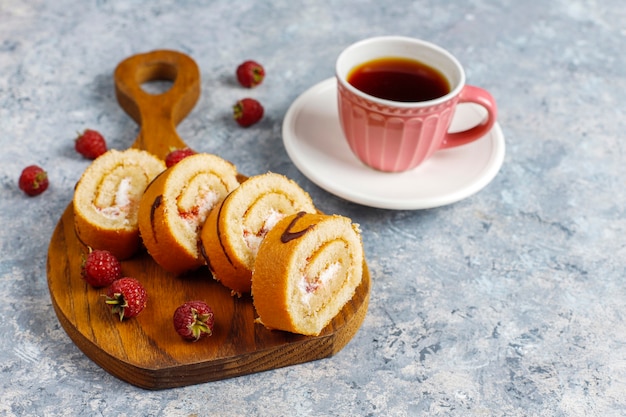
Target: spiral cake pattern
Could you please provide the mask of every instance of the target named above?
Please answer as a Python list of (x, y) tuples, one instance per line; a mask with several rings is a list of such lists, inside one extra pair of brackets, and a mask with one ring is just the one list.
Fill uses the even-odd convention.
[(201, 233), (201, 239), (208, 266), (216, 279), (239, 295), (250, 292), (252, 270), (259, 246), (266, 235), (280, 219), (300, 211), (315, 212), (315, 207), (309, 195), (293, 181), (282, 175), (274, 173), (267, 173), (261, 175), (250, 177), (228, 196), (224, 200), (220, 206), (210, 213)]
[(152, 179), (165, 169), (165, 163), (145, 150), (129, 149), (124, 151), (110, 150), (94, 160), (84, 172), (76, 186), (73, 201), (74, 219), (77, 236), (86, 245), (92, 248), (109, 250), (120, 259), (127, 259), (136, 252), (140, 243), (138, 227), (138, 212), (139, 202), (146, 187)]
[(303, 334), (317, 336), (340, 311), (353, 296), (362, 279), (364, 257), (359, 227), (346, 217), (336, 215), (310, 214), (301, 212), (282, 219), (267, 235), (261, 244), (254, 267), (251, 289), (255, 308), (259, 316), (258, 322), (269, 328)]
[(204, 153), (199, 153), (185, 158), (162, 173), (148, 186), (139, 204), (139, 228), (143, 242), (152, 258), (164, 269), (175, 274), (180, 274), (198, 268), (205, 264), (199, 248), (199, 237), (200, 231), (210, 211), (215, 207), (231, 192), (239, 186), (236, 169), (234, 165), (215, 155)]

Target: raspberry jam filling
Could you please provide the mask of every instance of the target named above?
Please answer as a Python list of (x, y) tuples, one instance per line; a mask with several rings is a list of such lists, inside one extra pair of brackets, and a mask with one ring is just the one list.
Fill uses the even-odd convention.
[(341, 264), (338, 262), (334, 262), (329, 265), (317, 276), (311, 277), (307, 275), (303, 275), (298, 283), (298, 287), (302, 296), (302, 301), (306, 304), (308, 304), (311, 298), (317, 291), (319, 289), (327, 285), (337, 274), (341, 268)]
[(269, 214), (265, 219), (262, 226), (256, 233), (245, 229), (243, 231), (243, 237), (246, 245), (255, 256), (265, 235), (285, 216), (283, 214), (275, 210), (271, 210)]
[(218, 201), (218, 195), (214, 192), (211, 191), (197, 194), (194, 204), (190, 208), (180, 207), (179, 205), (179, 216), (188, 224), (189, 228), (195, 231), (199, 229), (206, 219), (209, 213)]

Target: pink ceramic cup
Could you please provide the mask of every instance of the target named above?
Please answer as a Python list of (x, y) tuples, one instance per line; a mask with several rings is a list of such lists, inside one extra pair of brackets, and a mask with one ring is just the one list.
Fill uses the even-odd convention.
[[(386, 36), (367, 39), (351, 45), (340, 54), (336, 63), (336, 75), (338, 87), (338, 104), (341, 127), (352, 151), (363, 163), (377, 170), (388, 172), (403, 172), (417, 167), (439, 150), (466, 144), (480, 138), (489, 132), (496, 120), (497, 110), (495, 101), (489, 92), (483, 89), (465, 84), (465, 73), (457, 59), (445, 50), (431, 43), (407, 37)], [(417, 60), (441, 72), (450, 84), (450, 92), (442, 97), (426, 101), (412, 102), (397, 102), (371, 96), (357, 89), (347, 82), (347, 77), (351, 70), (362, 63), (385, 57), (397, 57)], [(481, 123), (464, 131), (448, 133), (457, 103), (476, 103), (487, 109), (487, 115)]]

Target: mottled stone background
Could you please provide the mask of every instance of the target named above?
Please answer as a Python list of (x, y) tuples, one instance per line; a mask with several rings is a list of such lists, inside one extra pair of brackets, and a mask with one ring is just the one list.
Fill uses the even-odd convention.
[[(626, 98), (626, 9), (619, 0), (439, 1), (228, 1), (0, 0), (0, 416), (102, 415), (231, 416), (412, 416), (419, 415), (482, 416), (617, 416), (626, 414), (626, 217)], [(169, 47), (190, 54), (201, 66), (203, 97), (178, 130), (195, 150), (214, 152), (236, 163), (248, 176), (270, 170), (292, 176), (310, 192), (322, 210), (348, 215), (361, 224), (373, 282), (370, 310), (358, 335), (339, 353), (330, 359), (228, 380), (156, 392), (142, 390), (112, 377), (80, 352), (61, 327), (51, 307), (46, 278), (47, 245), (55, 225), (72, 197), (73, 186), (89, 162), (75, 155), (72, 141), (76, 132), (88, 127), (102, 130), (113, 148), (124, 149), (132, 143), (138, 128), (119, 107), (114, 96), (112, 73), (116, 64), (131, 54)], [(389, 211), (357, 206), (324, 192), (300, 174), (282, 148), (281, 122), (291, 102), (308, 87), (333, 75), (334, 59), (343, 47), (362, 38), (387, 33), (425, 38), (449, 49), (465, 64), (468, 82), (488, 88), (497, 98), (507, 149), (504, 165), (495, 180), (478, 194), (450, 206), (424, 211)], [(261, 99), (267, 111), (263, 121), (248, 130), (239, 129), (230, 118), (231, 105), (245, 94)], [(21, 168), (34, 162), (48, 169), (52, 186), (44, 195), (28, 199), (16, 186)], [(234, 67), (249, 57), (264, 63), (269, 76), (260, 88), (245, 93), (233, 80)]]

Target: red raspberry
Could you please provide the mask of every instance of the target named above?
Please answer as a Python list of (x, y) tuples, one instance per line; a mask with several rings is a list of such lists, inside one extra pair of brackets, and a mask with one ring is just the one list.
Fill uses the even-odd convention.
[(238, 101), (233, 107), (234, 118), (241, 127), (248, 127), (258, 122), (263, 117), (264, 109), (260, 102), (252, 98), (245, 98)]
[(94, 250), (89, 252), (81, 267), (81, 274), (87, 283), (96, 288), (108, 286), (117, 279), (121, 278), (121, 263), (111, 252), (104, 250)]
[(128, 318), (136, 317), (145, 307), (147, 303), (147, 292), (141, 283), (134, 278), (128, 277), (123, 277), (113, 282), (109, 287), (106, 296), (106, 304), (110, 306), (112, 314), (118, 314), (121, 320)]
[(19, 188), (30, 196), (35, 196), (41, 194), (47, 189), (49, 184), (47, 172), (37, 165), (30, 165), (23, 169), (19, 179)]
[(174, 165), (186, 157), (196, 154), (196, 152), (189, 148), (182, 148), (180, 149), (175, 149), (170, 152), (166, 157), (165, 162), (168, 168)]
[(180, 336), (187, 340), (196, 341), (206, 336), (211, 336), (214, 325), (214, 314), (212, 309), (203, 301), (190, 301), (183, 304), (176, 309), (173, 318), (174, 328)]
[(265, 73), (264, 68), (258, 63), (252, 60), (248, 60), (239, 65), (236, 71), (236, 75), (239, 83), (243, 86), (247, 88), (252, 88), (262, 83), (263, 79), (264, 81)]
[(89, 129), (86, 129), (83, 133), (78, 136), (75, 141), (75, 147), (76, 151), (85, 157), (93, 160), (107, 151), (107, 146), (104, 137), (97, 131)]

